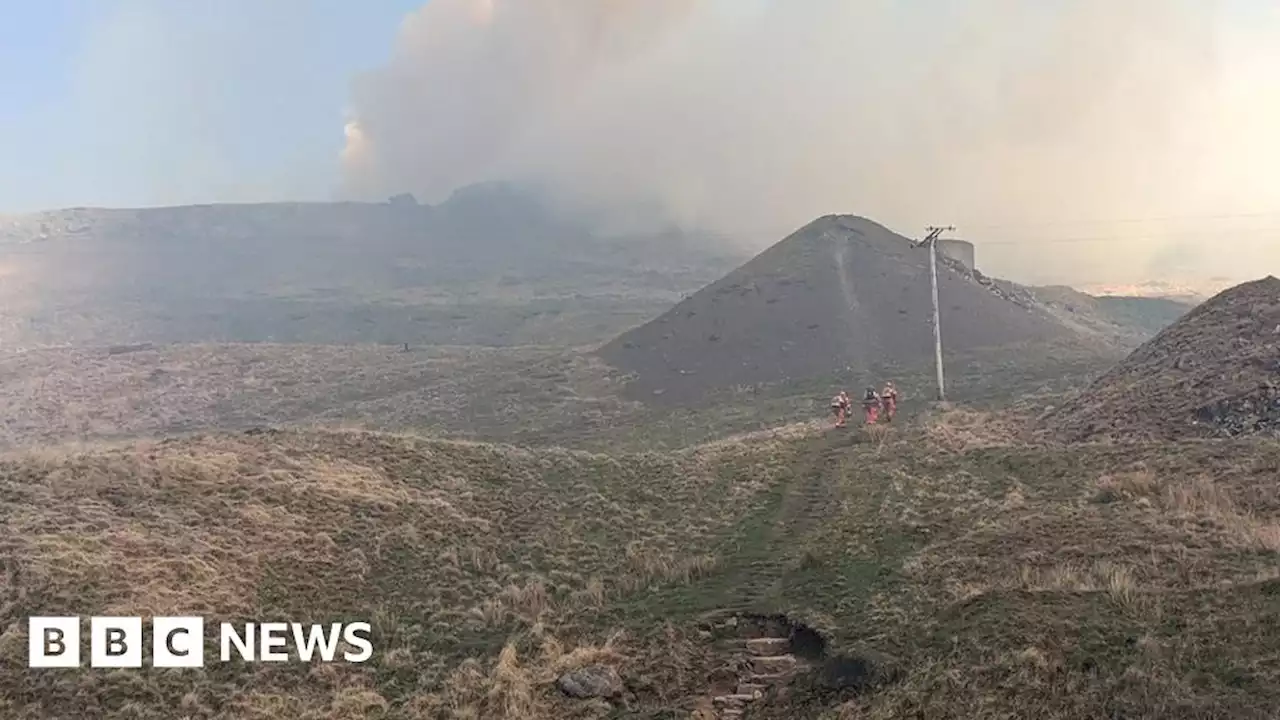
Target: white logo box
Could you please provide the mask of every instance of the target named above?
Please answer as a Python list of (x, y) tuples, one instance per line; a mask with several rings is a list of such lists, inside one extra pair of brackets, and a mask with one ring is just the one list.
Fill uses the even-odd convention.
[[(150, 639), (152, 667), (185, 668), (203, 667), (205, 663), (205, 620), (199, 617), (154, 617), (147, 631), (142, 617), (105, 616), (89, 618), (89, 665), (100, 668), (139, 668), (143, 666), (143, 645)], [(295, 658), (289, 651), (291, 644), (299, 661), (309, 662), (317, 655), (322, 662), (333, 662), (342, 641), (359, 651), (340, 653), (345, 662), (362, 663), (372, 657), (371, 626), (367, 621), (346, 624), (246, 623), (241, 629), (226, 622), (220, 625), (220, 661), (229, 662), (234, 654), (249, 662), (289, 662)], [(81, 666), (81, 619), (77, 617), (30, 617), (29, 622), (29, 668), (72, 668)]]

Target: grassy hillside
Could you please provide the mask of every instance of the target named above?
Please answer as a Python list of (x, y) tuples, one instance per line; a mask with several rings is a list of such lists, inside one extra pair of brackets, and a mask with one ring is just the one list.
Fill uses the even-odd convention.
[(1193, 309), (1199, 302), (1155, 297), (1121, 296), (1093, 296), (1066, 286), (1044, 286), (1029, 288), (1035, 297), (1065, 321), (1089, 328), (1101, 329), (1118, 326), (1128, 331), (1133, 347), (1150, 338), (1175, 322)]
[[(767, 504), (790, 456), (767, 443), (748, 448), (730, 444), (677, 455), (600, 456), (350, 433), (197, 438), (62, 455), (45, 453), (0, 463), (6, 575), (0, 649), (0, 716), (17, 719), (59, 716), (170, 719), (180, 706), (189, 717), (380, 717), (432, 716), (433, 709), (454, 703), (484, 705), (484, 695), (470, 696), (468, 656), (480, 659), (485, 673), (508, 638), (542, 623), (570, 642), (601, 643), (627, 623), (604, 620), (602, 612), (664, 585), (686, 583), (715, 571), (723, 539), (738, 519)], [(31, 614), (126, 612), (206, 614), (224, 619), (297, 618), (303, 621), (372, 620), (378, 657), (366, 667), (311, 674), (306, 667), (209, 668), (207, 673), (31, 673), (25, 666), (25, 617)]]
[[(379, 346), (313, 346), (249, 344), (57, 349), (0, 355), (0, 448), (42, 443), (147, 437), (196, 431), (284, 424), (355, 426), (535, 445), (553, 444), (602, 450), (680, 448), (732, 433), (825, 416), (827, 402), (838, 386), (853, 390), (895, 378), (904, 394), (904, 408), (909, 414), (934, 396), (932, 366), (885, 366), (862, 372), (842, 371), (820, 377), (736, 387), (708, 398), (702, 404), (674, 410), (624, 398), (625, 377), (585, 352), (542, 347), (502, 348), (415, 347), (409, 352)], [(1043, 347), (947, 357), (951, 399), (986, 405), (1010, 402), (1026, 393), (1053, 392), (1083, 385), (1091, 375), (1108, 367), (1107, 359), (1065, 348)]]
[[(752, 717), (1109, 718), (1273, 717), (1280, 705), (1275, 649), (1279, 640), (1280, 443), (1219, 441), (1168, 445), (1041, 447), (1008, 444), (1010, 420), (958, 410), (883, 433), (827, 433), (805, 425), (674, 453), (607, 456), (356, 433), (282, 433), (194, 438), (72, 453), (14, 457), (0, 466), (0, 507), (6, 568), (0, 652), (0, 715), (15, 718), (173, 718), (174, 708), (191, 718), (420, 718), (685, 717), (699, 708), (734, 655), (705, 628), (727, 613), (780, 614), (821, 634), (823, 650), (782, 694), (756, 702)], [(24, 664), (26, 615), (185, 612), (231, 618), (373, 619), (377, 654), (365, 666), (231, 666), (179, 673), (28, 672)], [(566, 700), (552, 684), (560, 672), (595, 662), (617, 668), (626, 688), (614, 702)], [(858, 693), (835, 671), (861, 662), (886, 669)]]
[(1118, 322), (1139, 328), (1153, 335), (1171, 325), (1194, 308), (1197, 303), (1173, 299), (1117, 296), (1101, 296), (1096, 299), (1097, 303)]

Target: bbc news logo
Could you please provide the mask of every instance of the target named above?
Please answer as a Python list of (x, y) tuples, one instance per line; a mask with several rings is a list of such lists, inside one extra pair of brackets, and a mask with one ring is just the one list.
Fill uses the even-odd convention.
[[(373, 657), (370, 623), (357, 622), (348, 624), (246, 623), (240, 626), (222, 622), (219, 627), (219, 660), (224, 663), (237, 659), (247, 662), (309, 662), (333, 662), (338, 658), (350, 663), (362, 663)], [(89, 666), (97, 668), (139, 668), (143, 666), (143, 649), (147, 639), (141, 617), (91, 617), (89, 625)], [(154, 617), (149, 634), (152, 649), (151, 666), (165, 668), (195, 668), (205, 666), (205, 621), (199, 617)], [(30, 617), (29, 622), (29, 668), (81, 668), (81, 622), (79, 617)], [(338, 651), (343, 643), (349, 648)]]

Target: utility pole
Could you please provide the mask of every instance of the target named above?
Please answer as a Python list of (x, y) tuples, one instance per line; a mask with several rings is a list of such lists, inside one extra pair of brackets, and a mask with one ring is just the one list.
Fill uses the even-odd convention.
[(937, 391), (937, 401), (945, 401), (945, 392), (940, 325), (940, 314), (936, 267), (937, 241), (940, 235), (946, 231), (955, 231), (954, 227), (931, 227), (927, 228), (928, 233), (925, 239), (915, 245), (916, 247), (927, 246), (930, 254), (930, 274), (933, 312), (933, 325), (935, 352), (935, 360)]

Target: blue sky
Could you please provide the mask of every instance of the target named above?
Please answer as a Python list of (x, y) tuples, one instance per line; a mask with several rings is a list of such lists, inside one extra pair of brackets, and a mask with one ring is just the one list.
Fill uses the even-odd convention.
[(0, 0), (0, 213), (74, 205), (137, 206), (254, 199), (327, 198), (336, 180), (336, 161), (343, 142), (344, 109), (353, 75), (382, 64), (390, 51), (401, 19), (424, 0)]

